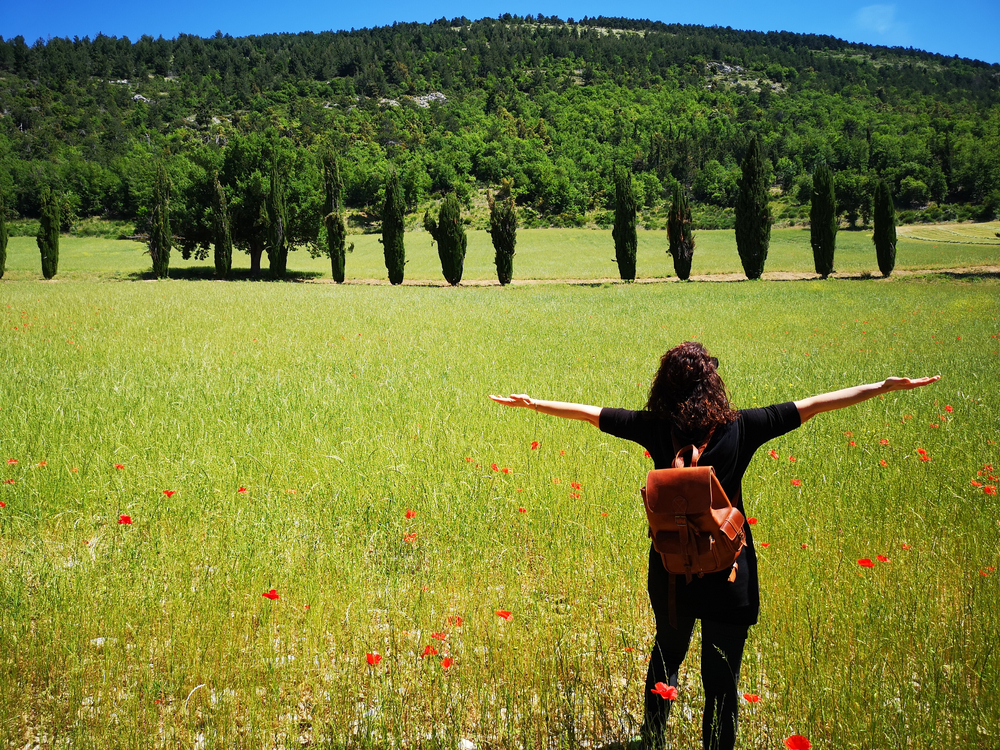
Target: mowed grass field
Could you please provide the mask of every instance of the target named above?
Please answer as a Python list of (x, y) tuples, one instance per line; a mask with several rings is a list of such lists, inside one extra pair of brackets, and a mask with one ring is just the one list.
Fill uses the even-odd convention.
[[(519, 231), (514, 265), (514, 281), (529, 279), (590, 279), (619, 278), (610, 231), (581, 229), (523, 229)], [(1000, 264), (1000, 241), (992, 233), (1000, 229), (1000, 221), (983, 224), (901, 228), (896, 263), (897, 270), (953, 268)], [(58, 279), (133, 278), (150, 273), (151, 263), (142, 243), (99, 239), (62, 237)], [(697, 231), (692, 274), (743, 273), (732, 230)], [(808, 229), (774, 229), (765, 272), (813, 273), (814, 265)], [(839, 231), (835, 267), (841, 273), (880, 275), (869, 231)], [(406, 281), (443, 281), (437, 249), (426, 231), (415, 231), (406, 235)], [(380, 235), (350, 235), (355, 248), (346, 261), (347, 280), (387, 279)], [(666, 278), (675, 276), (665, 231), (639, 231), (637, 278)], [(493, 248), (488, 231), (468, 231), (469, 241), (463, 280), (496, 280)], [(33, 237), (11, 238), (5, 279), (40, 279), (40, 256)], [(311, 258), (304, 248), (290, 253), (288, 267), (291, 277), (331, 278), (330, 264), (326, 258)], [(213, 259), (184, 261), (176, 248), (171, 255), (171, 276), (175, 278), (210, 278), (214, 273)], [(236, 278), (246, 277), (250, 256), (235, 250), (233, 260)], [(928, 239), (912, 239), (906, 233), (912, 232)]]
[[(645, 591), (648, 538), (638, 489), (651, 466), (639, 446), (603, 435), (592, 427), (496, 406), (486, 394), (522, 392), (540, 397), (640, 409), (661, 352), (686, 339), (701, 339), (715, 355), (738, 408), (764, 405), (893, 375), (943, 375), (940, 383), (821, 416), (761, 449), (745, 477), (744, 491), (760, 558), (762, 618), (749, 637), (740, 685), (761, 700), (742, 705), (741, 747), (778, 749), (793, 732), (808, 736), (816, 748), (999, 747), (1000, 743), (1000, 583), (996, 476), (1000, 463), (1000, 330), (997, 282), (894, 281), (886, 285), (832, 280), (780, 283), (442, 288), (192, 282), (0, 284), (0, 741), (4, 747), (410, 747), (545, 748), (614, 747), (637, 735), (653, 624)], [(672, 748), (699, 748), (701, 698), (697, 636), (685, 665), (670, 727)]]

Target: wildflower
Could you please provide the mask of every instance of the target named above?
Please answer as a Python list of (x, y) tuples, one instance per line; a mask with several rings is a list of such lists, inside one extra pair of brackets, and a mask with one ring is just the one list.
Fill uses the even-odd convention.
[(873, 568), (874, 564), (872, 560), (868, 558), (864, 558), (857, 560), (857, 564), (862, 567)]
[(797, 458), (793, 456), (789, 456), (789, 461), (792, 462), (797, 462)]
[(161, 492), (168, 498), (172, 497), (177, 492), (175, 491), (169, 490), (165, 490)]
[(492, 471), (497, 472), (495, 471), (499, 471), (499, 466), (495, 463), (491, 463), (490, 467)]
[(444, 670), (449, 669), (453, 665), (454, 661), (452, 657), (446, 657), (441, 660), (441, 665)]
[(566, 451), (564, 450), (560, 450), (560, 455), (566, 455)]
[(951, 405), (946, 405), (945, 407), (945, 411), (950, 414), (951, 412), (952, 414), (954, 410)]
[(773, 459), (777, 460), (779, 457), (778, 453), (774, 450), (773, 449), (769, 451), (768, 455)]
[(793, 478), (792, 480), (791, 478), (791, 485), (795, 487), (800, 487), (802, 483), (801, 480)]
[(417, 535), (416, 532), (404, 535), (403, 542), (410, 543), (416, 540)]
[(237, 489), (238, 494), (246, 494), (248, 490), (245, 487), (241, 486)]
[(931, 423), (930, 426), (932, 428), (939, 428), (940, 425), (936, 423)]
[(880, 439), (879, 443), (884, 446), (889, 444), (889, 440), (887, 438), (884, 438)]
[(463, 618), (457, 615), (453, 615), (448, 618), (448, 623), (456, 627), (461, 627), (463, 623)]
[(370, 652), (366, 654), (366, 659), (367, 663), (371, 666), (377, 666), (383, 657), (376, 652), (374, 653)]
[(983, 489), (984, 493), (988, 495), (996, 495), (997, 490), (995, 485), (986, 485)]
[(634, 651), (633, 647), (626, 646), (624, 649), (625, 652), (630, 653), (634, 652)]
[(754, 525), (756, 524), (758, 519), (756, 517), (752, 517), (748, 519), (747, 520), (750, 525)]
[(531, 450), (537, 450), (540, 446), (540, 445), (539, 441), (532, 441), (531, 446), (530, 445)]
[(650, 691), (658, 695), (665, 700), (675, 700), (678, 696), (678, 692), (676, 687), (670, 686), (662, 682), (657, 682), (655, 687)]
[(76, 467), (73, 467), (70, 469), (71, 473), (78, 473), (79, 471), (80, 470)]
[(920, 460), (923, 462), (930, 462), (931, 458), (927, 455), (926, 454), (922, 454), (921, 456), (920, 454)]
[(977, 488), (984, 486), (983, 485), (982, 483), (975, 480), (971, 480), (970, 485)]
[(926, 450), (922, 448), (917, 448), (917, 453), (922, 456), (926, 456), (927, 455), (927, 451)]
[(526, 509), (523, 507), (519, 507), (518, 510), (519, 513), (526, 513)]
[(602, 517), (607, 517), (608, 515), (608, 513), (607, 512), (603, 512), (601, 513)]
[(801, 549), (807, 549), (807, 545), (806, 543), (802, 543), (801, 545)]
[(850, 440), (852, 441), (849, 441), (849, 446), (852, 447), (856, 447), (856, 443), (854, 440)]
[(573, 489), (580, 490), (582, 485), (578, 482), (573, 481), (575, 482), (571, 482), (571, 486)]
[(2, 508), (6, 507), (6, 504), (4, 502), (0, 501), (0, 508)]
[(7, 464), (10, 465), (14, 465), (18, 464), (18, 460), (13, 458), (9, 458), (8, 460), (7, 458)]
[(262, 596), (271, 600), (278, 600), (280, 597), (276, 590), (272, 588), (272, 589), (267, 592), (263, 592)]
[(9, 478), (4, 482), (7, 484), (8, 484), (12, 485), (16, 483), (15, 479)]
[(853, 437), (854, 433), (851, 431), (846, 431), (843, 433), (845, 436), (852, 437)]
[(644, 450), (643, 452), (643, 456), (646, 458), (651, 458), (651, 455), (649, 451), (648, 450)]
[(122, 514), (119, 519), (118, 522), (119, 525), (132, 525), (132, 520), (130, 516)]
[(759, 546), (763, 548), (765, 548), (769, 547), (769, 544), (771, 543), (761, 543)]
[(881, 554), (877, 554), (876, 559), (880, 562), (885, 563), (890, 562), (889, 558), (886, 556)]
[(413, 510), (408, 509), (407, 511), (406, 509), (405, 515), (406, 519), (412, 519), (416, 516), (416, 512)]
[(501, 469), (502, 473), (508, 474), (511, 473), (512, 470), (508, 467), (504, 467)]
[(904, 543), (902, 543), (901, 546), (903, 550), (907, 551), (911, 549), (912, 545)]
[(753, 694), (747, 693), (743, 695), (743, 696), (747, 702), (752, 703), (756, 703), (760, 701), (760, 696), (757, 694)]
[(41, 468), (47, 466), (47, 462), (45, 461), (41, 461), (37, 463), (36, 466)]
[(122, 470), (126, 467), (122, 464), (118, 463), (119, 464), (115, 464), (114, 467), (117, 470)]
[(435, 632), (431, 634), (431, 638), (443, 641), (446, 639), (446, 634), (442, 632)]
[(291, 494), (297, 494), (297, 490), (295, 489), (286, 489), (286, 493)]
[(510, 620), (512, 616), (511, 612), (504, 610), (499, 610), (495, 612), (497, 616), (505, 620)]
[(811, 750), (812, 746), (810, 741), (804, 736), (796, 734), (785, 739), (785, 745), (788, 750)]
[(438, 655), (438, 651), (428, 644), (420, 655), (421, 660), (422, 659), (428, 656)]
[(561, 483), (561, 479), (557, 478), (553, 478), (553, 484), (555, 484), (557, 485)]
[(472, 461), (472, 458), (470, 457), (465, 457), (465, 461), (469, 463), (473, 462)]
[(888, 465), (885, 459), (880, 459), (879, 464), (883, 467), (887, 467)]

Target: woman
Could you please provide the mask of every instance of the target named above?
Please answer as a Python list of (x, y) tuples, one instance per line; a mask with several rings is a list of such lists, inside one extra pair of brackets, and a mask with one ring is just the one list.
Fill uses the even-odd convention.
[[(732, 410), (716, 362), (699, 342), (686, 342), (666, 352), (652, 384), (645, 410), (637, 411), (533, 399), (525, 395), (489, 398), (506, 406), (527, 408), (553, 416), (587, 421), (608, 434), (637, 442), (648, 451), (657, 469), (670, 467), (679, 448), (688, 445), (705, 446), (698, 465), (713, 467), (731, 503), (746, 515), (740, 483), (755, 451), (766, 442), (792, 430), (819, 413), (844, 408), (890, 391), (914, 389), (935, 382), (940, 376), (919, 379), (893, 378), (763, 408)], [(730, 570), (685, 580), (685, 576), (676, 576), (676, 627), (671, 626), (668, 614), (668, 575), (657, 552), (650, 545), (648, 590), (656, 621), (656, 637), (647, 672), (642, 736), (645, 747), (661, 747), (671, 702), (652, 692), (658, 682), (676, 687), (680, 665), (687, 651), (696, 618), (702, 621), (702, 680), (707, 699), (703, 721), (703, 747), (715, 750), (727, 750), (735, 745), (738, 711), (738, 676), (748, 628), (759, 620), (759, 592), (754, 544), (747, 524), (747, 544), (738, 557), (735, 581), (729, 582)]]

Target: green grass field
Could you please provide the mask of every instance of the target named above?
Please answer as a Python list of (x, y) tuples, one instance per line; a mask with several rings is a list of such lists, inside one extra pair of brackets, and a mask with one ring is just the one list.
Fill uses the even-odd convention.
[[(610, 231), (579, 229), (523, 229), (518, 232), (518, 249), (515, 258), (515, 279), (597, 279), (618, 277)], [(996, 223), (955, 226), (949, 229), (925, 227), (912, 228), (923, 235), (941, 234), (942, 240), (912, 240), (901, 233), (896, 266), (897, 270), (950, 268), (1000, 264), (1000, 241), (991, 235), (1000, 225)], [(90, 238), (63, 237), (58, 279), (134, 278), (149, 272), (151, 264), (141, 243)], [(692, 274), (743, 273), (732, 230), (697, 231)], [(814, 269), (808, 229), (774, 229), (765, 272), (813, 273)], [(840, 231), (835, 266), (839, 272), (857, 274), (867, 272), (879, 275), (870, 233)], [(443, 281), (437, 250), (428, 233), (421, 231), (407, 234), (407, 281)], [(665, 231), (640, 231), (637, 266), (638, 278), (664, 278), (674, 276), (672, 261), (666, 250), (668, 244)], [(353, 235), (356, 250), (346, 258), (347, 279), (386, 279), (386, 272), (379, 235)], [(464, 280), (496, 280), (494, 253), (488, 232), (470, 230)], [(19, 280), (40, 278), (39, 254), (33, 237), (17, 237), (10, 240), (7, 278)], [(291, 276), (330, 278), (329, 261), (323, 258), (312, 259), (304, 249), (290, 253), (288, 268)], [(171, 261), (172, 278), (210, 278), (215, 271), (211, 259), (184, 261), (175, 249)], [(247, 254), (234, 252), (234, 269), (250, 269)]]
[[(527, 392), (538, 397), (639, 408), (662, 351), (682, 341), (699, 338), (716, 354), (737, 406), (763, 405), (892, 375), (944, 375), (937, 385), (820, 416), (759, 452), (743, 485), (759, 548), (763, 610), (747, 646), (740, 686), (762, 700), (742, 707), (741, 747), (778, 749), (791, 733), (805, 734), (817, 748), (1000, 747), (1000, 589), (997, 497), (970, 483), (994, 486), (1000, 453), (998, 282), (896, 281), (886, 286), (848, 281), (590, 287), (440, 288), (231, 283), (5, 282), (0, 304), (0, 666), (0, 744), (4, 747), (406, 747), (565, 748), (614, 746), (636, 736), (653, 623), (645, 593), (646, 531), (638, 490), (650, 465), (639, 448), (589, 427), (492, 405), (487, 393)], [(670, 728), (672, 747), (699, 748), (701, 695), (696, 642), (684, 667)], [(119, 254), (117, 267), (94, 247), (94, 263), (56, 278), (142, 271), (141, 254)], [(17, 249), (12, 276), (26, 277)], [(868, 570), (855, 561), (888, 557)]]

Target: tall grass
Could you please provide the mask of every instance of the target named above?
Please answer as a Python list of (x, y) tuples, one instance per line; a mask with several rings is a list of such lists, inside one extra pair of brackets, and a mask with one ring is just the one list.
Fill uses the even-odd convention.
[[(743, 484), (759, 547), (763, 611), (748, 644), (740, 685), (762, 701), (744, 706), (740, 733), (745, 747), (774, 748), (793, 731), (809, 736), (817, 748), (995, 747), (1000, 743), (996, 622), (1000, 619), (996, 498), (971, 485), (986, 464), (999, 465), (997, 284), (826, 282), (622, 288), (403, 289), (206, 282), (7, 284), (0, 305), (0, 501), (0, 743), (108, 747), (454, 746), (462, 738), (482, 747), (574, 747), (624, 742), (637, 733), (652, 622), (645, 591), (647, 538), (637, 490), (650, 466), (640, 448), (584, 426), (495, 406), (485, 394), (526, 391), (538, 397), (639, 408), (662, 350), (688, 338), (700, 339), (716, 354), (738, 407), (762, 405), (896, 374), (944, 374), (939, 384), (819, 417), (759, 452)], [(670, 729), (677, 747), (700, 746), (700, 689), (694, 643)], [(855, 561), (889, 557), (868, 570)]]

